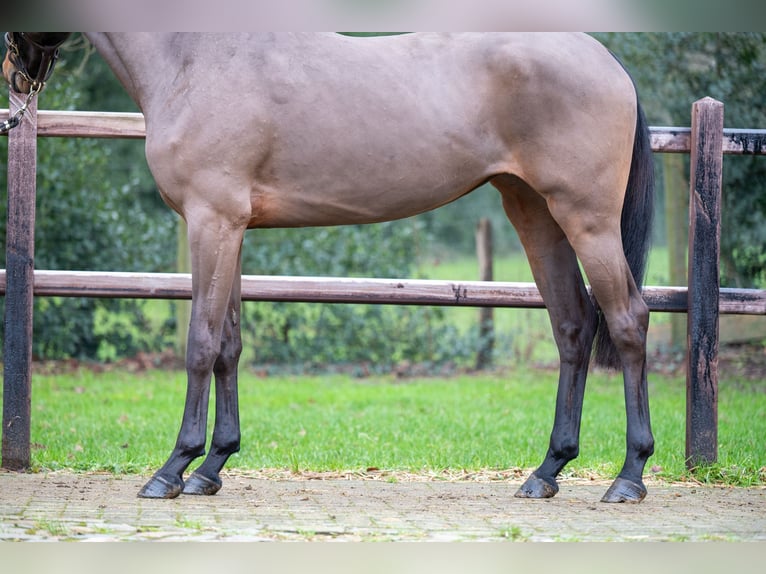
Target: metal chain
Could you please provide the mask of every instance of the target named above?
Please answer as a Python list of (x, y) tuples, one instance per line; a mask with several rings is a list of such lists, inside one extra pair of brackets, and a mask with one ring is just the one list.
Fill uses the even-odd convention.
[(6, 121), (0, 124), (0, 134), (5, 134), (20, 124), (23, 117), (26, 112), (28, 107), (32, 100), (44, 87), (44, 83), (40, 82), (33, 82), (32, 87), (23, 104), (16, 112), (13, 116), (9, 117)]

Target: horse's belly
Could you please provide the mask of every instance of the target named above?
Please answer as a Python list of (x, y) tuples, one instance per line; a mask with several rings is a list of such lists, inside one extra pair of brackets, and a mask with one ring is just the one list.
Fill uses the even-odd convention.
[(470, 129), (439, 130), (421, 126), (419, 130), (410, 123), (411, 133), (401, 130), (361, 130), (345, 134), (344, 138), (313, 132), (299, 142), (292, 142), (268, 154), (269, 160), (256, 175), (251, 190), (252, 214), (251, 227), (293, 227), (371, 223), (407, 217), (437, 208), (467, 193), (503, 169), (504, 156), (491, 146), (494, 138), (476, 136)]
[(278, 187), (255, 186), (252, 195), (253, 217), (250, 222), (250, 227), (300, 227), (372, 223), (404, 218), (435, 209), (461, 197), (485, 181), (489, 175), (483, 170), (474, 170), (454, 177), (435, 178), (429, 181), (421, 176), (404, 180), (393, 178), (387, 181), (359, 183), (353, 178), (351, 185), (341, 177), (336, 180), (312, 181), (293, 186), (284, 183)]

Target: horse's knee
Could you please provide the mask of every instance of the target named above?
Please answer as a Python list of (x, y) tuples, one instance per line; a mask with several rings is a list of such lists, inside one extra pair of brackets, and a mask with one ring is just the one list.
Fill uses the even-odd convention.
[(228, 340), (223, 341), (214, 366), (214, 371), (216, 375), (227, 375), (236, 372), (243, 347), (240, 338)]
[(186, 359), (186, 370), (189, 375), (203, 376), (209, 376), (213, 366), (220, 354), (221, 347), (219, 342), (217, 345), (211, 338), (190, 337), (187, 348)]
[(236, 364), (239, 361), (243, 348), (242, 342), (240, 337), (234, 337), (234, 338), (224, 341), (222, 345), (221, 356), (225, 361)]

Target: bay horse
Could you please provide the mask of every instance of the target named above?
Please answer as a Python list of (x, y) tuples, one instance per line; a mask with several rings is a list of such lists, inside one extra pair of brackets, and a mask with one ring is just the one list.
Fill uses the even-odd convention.
[[(146, 117), (146, 158), (163, 200), (187, 222), (192, 264), (193, 298), (186, 362), (188, 380), (184, 412), (177, 441), (167, 461), (139, 491), (141, 498), (172, 498), (182, 493), (212, 495), (222, 487), (220, 472), (230, 455), (241, 448), (236, 374), (241, 350), (240, 325), (241, 246), (246, 229), (371, 223), (407, 217), (443, 206), (489, 181), (499, 190), (507, 216), (518, 232), (549, 314), (561, 360), (555, 416), (546, 457), (515, 494), (519, 497), (548, 498), (558, 491), (556, 476), (578, 453), (584, 387), (596, 337), (596, 362), (622, 368), (627, 419), (625, 464), (601, 500), (608, 502), (640, 502), (647, 493), (641, 475), (653, 448), (647, 391), (646, 342), (649, 315), (640, 290), (648, 248), (653, 191), (652, 162), (647, 125), (630, 75), (607, 49), (585, 33), (419, 34), (360, 39), (334, 34), (291, 34), (87, 33), (89, 38)], [(48, 76), (54, 52), (68, 34), (9, 33), (9, 50), (3, 65), (4, 76), (14, 89), (28, 94)], [(201, 465), (184, 480), (184, 472), (194, 459), (205, 454), (210, 377), (215, 376), (216, 414), (210, 450)], [(594, 300), (586, 287), (577, 260), (585, 271)]]

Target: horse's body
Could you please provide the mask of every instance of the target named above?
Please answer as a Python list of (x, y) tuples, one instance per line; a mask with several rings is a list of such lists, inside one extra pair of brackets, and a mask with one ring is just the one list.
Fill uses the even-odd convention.
[[(625, 380), (627, 420), (627, 456), (622, 472), (603, 499), (607, 501), (640, 501), (646, 492), (640, 476), (653, 448), (646, 389), (645, 342), (649, 314), (639, 292), (651, 206), (651, 166), (645, 127), (631, 79), (611, 54), (592, 38), (577, 34), (410, 35), (365, 39), (328, 35), (87, 34), (146, 116), (146, 157), (164, 200), (187, 221), (192, 255), (193, 305), (187, 357), (188, 383), (186, 407), (176, 446), (167, 462), (140, 492), (143, 497), (171, 497), (183, 492), (211, 495), (220, 488), (219, 473), (229, 455), (238, 450), (237, 364), (241, 347), (239, 328), (240, 247), (246, 228), (310, 226), (376, 222), (410, 216), (449, 203), (489, 180), (500, 191), (507, 214), (520, 235), (551, 318), (562, 361), (556, 415), (547, 457), (516, 495), (543, 498), (557, 493), (556, 474), (577, 454), (583, 391), (599, 316), (584, 286), (577, 262), (579, 256), (608, 327)], [(182, 475), (191, 461), (204, 453), (210, 378), (216, 377), (217, 411), (211, 450), (202, 465), (184, 482)]]

